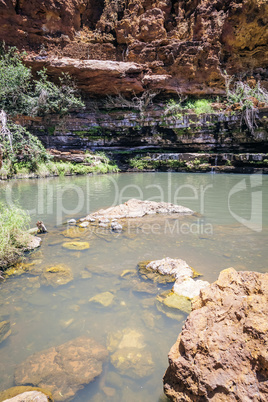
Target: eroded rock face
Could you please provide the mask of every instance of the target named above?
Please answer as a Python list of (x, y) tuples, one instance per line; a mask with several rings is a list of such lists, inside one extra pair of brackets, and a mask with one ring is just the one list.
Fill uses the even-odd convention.
[(218, 280), (201, 291), (200, 296), (193, 300), (193, 310), (190, 314), (177, 341), (170, 351), (169, 356), (169, 366), (164, 377), (164, 391), (174, 401), (244, 401), (263, 401), (267, 399), (268, 391), (268, 344), (267, 340), (268, 322), (268, 275), (254, 272), (236, 272), (232, 267), (221, 272)]
[(55, 401), (66, 401), (73, 397), (78, 390), (83, 388), (84, 385), (89, 383), (102, 373), (102, 362), (107, 358), (107, 350), (93, 339), (85, 337), (80, 337), (56, 347), (51, 348), (35, 354), (31, 356), (22, 363), (16, 367), (15, 374), (15, 382), (17, 385), (30, 384), (46, 389), (52, 392), (53, 397)]
[[(49, 73), (53, 75), (58, 74), (53, 63), (54, 56), (69, 57), (77, 60), (101, 60), (139, 63), (141, 73), (127, 74), (109, 81), (111, 76), (99, 75), (99, 69), (97, 65), (87, 71), (80, 65), (76, 70), (71, 63), (61, 67), (75, 76), (79, 86), (91, 94), (122, 93), (127, 94), (130, 88), (137, 93), (148, 89), (193, 94), (221, 94), (224, 90), (224, 78), (222, 72), (226, 69), (230, 74), (251, 71), (260, 80), (267, 78), (268, 42), (267, 20), (268, 4), (266, 0), (191, 0), (187, 1), (155, 0), (138, 0), (132, 1), (116, 0), (46, 0), (42, 1), (2, 0), (0, 4), (0, 41), (4, 40), (9, 45), (13, 45), (33, 51), (31, 62), (34, 67), (39, 67), (40, 62), (45, 62)], [(147, 72), (143, 69), (145, 64)]]

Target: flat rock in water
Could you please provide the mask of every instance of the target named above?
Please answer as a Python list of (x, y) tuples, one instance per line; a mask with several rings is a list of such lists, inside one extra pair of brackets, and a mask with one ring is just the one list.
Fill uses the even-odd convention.
[(71, 269), (67, 266), (63, 264), (57, 264), (59, 265), (52, 266), (44, 269), (42, 274), (41, 277), (41, 284), (48, 286), (52, 286), (55, 288), (59, 286), (64, 285), (68, 283), (73, 280), (73, 275)]
[(188, 297), (186, 298), (192, 299), (200, 294), (200, 291), (210, 285), (209, 282), (201, 280), (195, 280), (191, 278), (186, 278), (188, 279), (178, 279), (173, 286), (173, 291), (176, 295), (181, 296)]
[(131, 199), (126, 202), (117, 206), (104, 209), (98, 211), (87, 216), (85, 219), (90, 222), (94, 219), (97, 219), (102, 221), (107, 220), (129, 218), (138, 218), (142, 217), (146, 215), (159, 214), (171, 214), (188, 215), (192, 215), (194, 212), (188, 208), (170, 203), (162, 202), (148, 201), (144, 201), (136, 199)]
[(169, 353), (169, 360), (170, 364), (164, 376), (164, 391), (172, 401), (222, 401), (267, 401), (268, 389), (268, 344), (267, 340), (268, 326), (268, 274), (245, 271), (237, 272), (232, 267), (221, 272), (218, 280), (201, 291), (199, 296), (194, 299), (192, 303), (193, 310), (188, 317), (180, 335)]
[(0, 323), (0, 343), (1, 343), (11, 335), (10, 322), (11, 321), (3, 321), (1, 322)]
[(107, 350), (93, 339), (85, 337), (80, 337), (65, 343), (57, 347), (53, 347), (33, 355), (28, 358), (22, 363), (15, 368), (15, 382), (17, 385), (30, 384), (47, 389), (52, 392), (53, 397), (55, 401), (66, 401), (72, 398), (76, 392), (95, 379), (102, 371), (102, 364), (108, 355)]

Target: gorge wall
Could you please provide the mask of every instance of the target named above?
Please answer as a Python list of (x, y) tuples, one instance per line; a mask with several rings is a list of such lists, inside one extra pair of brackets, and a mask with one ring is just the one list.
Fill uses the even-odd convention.
[(0, 41), (4, 40), (7, 45), (16, 45), (20, 50), (25, 49), (28, 53), (28, 63), (35, 69), (46, 66), (51, 76), (57, 76), (63, 71), (69, 71), (76, 79), (78, 86), (92, 96), (123, 93), (124, 94), (141, 93), (147, 89), (159, 91), (165, 94), (174, 93), (197, 95), (215, 95), (224, 93), (224, 71), (233, 74), (245, 73), (252, 75), (266, 85), (268, 57), (268, 4), (266, 0), (190, 0), (186, 1), (172, 0), (33, 0), (0, 0)]
[(137, 111), (121, 110), (114, 110), (109, 112), (103, 110), (95, 111), (91, 110), (89, 105), (86, 110), (63, 117), (56, 115), (50, 115), (46, 117), (36, 117), (32, 118), (24, 116), (19, 117), (15, 121), (28, 129), (40, 139), (47, 148), (54, 148), (62, 150), (79, 149), (90, 149), (120, 152), (126, 150), (131, 150), (147, 152), (154, 150), (156, 152), (224, 152), (247, 153), (253, 152), (257, 153), (262, 152), (268, 153), (268, 108), (261, 108), (258, 113), (258, 125), (252, 134), (241, 118), (241, 114), (224, 113), (198, 116), (194, 114), (186, 114), (179, 117), (173, 116), (163, 116), (163, 109), (154, 107), (142, 113)]

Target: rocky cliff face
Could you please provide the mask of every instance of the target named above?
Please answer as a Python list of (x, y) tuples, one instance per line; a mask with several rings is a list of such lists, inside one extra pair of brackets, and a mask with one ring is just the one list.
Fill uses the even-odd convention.
[(254, 272), (237, 272), (231, 268), (221, 272), (218, 281), (201, 291), (200, 297), (196, 298), (193, 304), (193, 308), (177, 341), (169, 353), (169, 365), (164, 378), (164, 388), (167, 395), (174, 401), (218, 401), (267, 401), (268, 389), (268, 346), (267, 341), (268, 319), (268, 275)]
[(141, 73), (133, 76), (137, 81), (134, 86), (129, 86), (129, 79), (132, 75), (121, 73), (121, 86), (113, 85), (111, 90), (104, 79), (104, 84), (92, 89), (90, 85), (83, 87), (87, 92), (94, 94), (119, 93), (142, 92), (149, 89), (162, 91), (166, 93), (206, 94), (222, 94), (224, 89), (223, 73), (225, 69), (231, 74), (244, 72), (255, 75), (260, 80), (267, 78), (268, 46), (268, 31), (267, 26), (268, 4), (266, 0), (190, 0), (186, 1), (166, 0), (46, 0), (39, 1), (10, 0), (0, 0), (0, 40), (31, 52), (30, 63), (38, 68), (45, 63), (51, 76), (57, 74), (62, 68), (62, 60), (55, 68), (55, 58), (65, 57), (82, 60), (91, 60), (89, 69), (85, 63), (78, 70), (71, 67), (74, 62), (67, 62), (64, 69), (79, 77), (78, 71), (83, 70), (84, 80), (104, 77), (113, 78), (109, 64), (100, 70), (98, 61), (105, 60), (121, 62), (112, 66), (115, 71), (123, 69), (121, 63), (135, 62)]

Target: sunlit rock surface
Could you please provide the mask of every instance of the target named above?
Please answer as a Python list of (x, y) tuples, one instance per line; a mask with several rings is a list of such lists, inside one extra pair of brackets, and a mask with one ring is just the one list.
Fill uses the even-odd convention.
[(57, 347), (53, 347), (49, 349), (36, 353), (17, 366), (15, 372), (15, 382), (17, 385), (30, 384), (47, 389), (52, 392), (53, 398), (57, 401), (66, 401), (73, 397), (79, 389), (81, 389), (87, 384), (94, 380), (102, 371), (102, 363), (107, 357), (107, 350), (93, 339), (85, 337), (80, 337), (65, 343)]
[(268, 323), (268, 274), (253, 272), (237, 272), (232, 267), (221, 272), (218, 280), (201, 291), (200, 296), (194, 299), (193, 308), (175, 344), (171, 349), (169, 355), (169, 366), (164, 377), (164, 391), (174, 401), (201, 401), (205, 400), (220, 401), (262, 401), (267, 400), (268, 390), (268, 345), (267, 341)]
[(145, 278), (152, 279), (158, 282), (173, 282), (177, 279), (189, 278), (197, 275), (193, 270), (184, 260), (180, 259), (174, 259), (167, 257), (161, 260), (156, 260), (148, 262), (142, 262), (138, 264), (140, 274)]
[(92, 219), (100, 221), (103, 223), (107, 223), (115, 219), (136, 218), (140, 218), (147, 215), (164, 214), (192, 215), (194, 212), (188, 208), (170, 203), (162, 202), (148, 201), (146, 200), (144, 201), (136, 199), (131, 199), (126, 202), (117, 206), (108, 208), (106, 209), (102, 209), (87, 216), (84, 220), (91, 222)]
[(194, 279), (187, 277), (189, 278), (177, 279), (174, 285), (173, 286), (173, 292), (179, 296), (188, 297), (186, 298), (192, 299), (200, 294), (200, 291), (208, 286), (209, 286), (209, 282), (201, 280), (192, 280)]
[(27, 391), (29, 392), (25, 392), (14, 397), (9, 399), (7, 399), (3, 402), (48, 402), (53, 400), (44, 394), (38, 391)]

